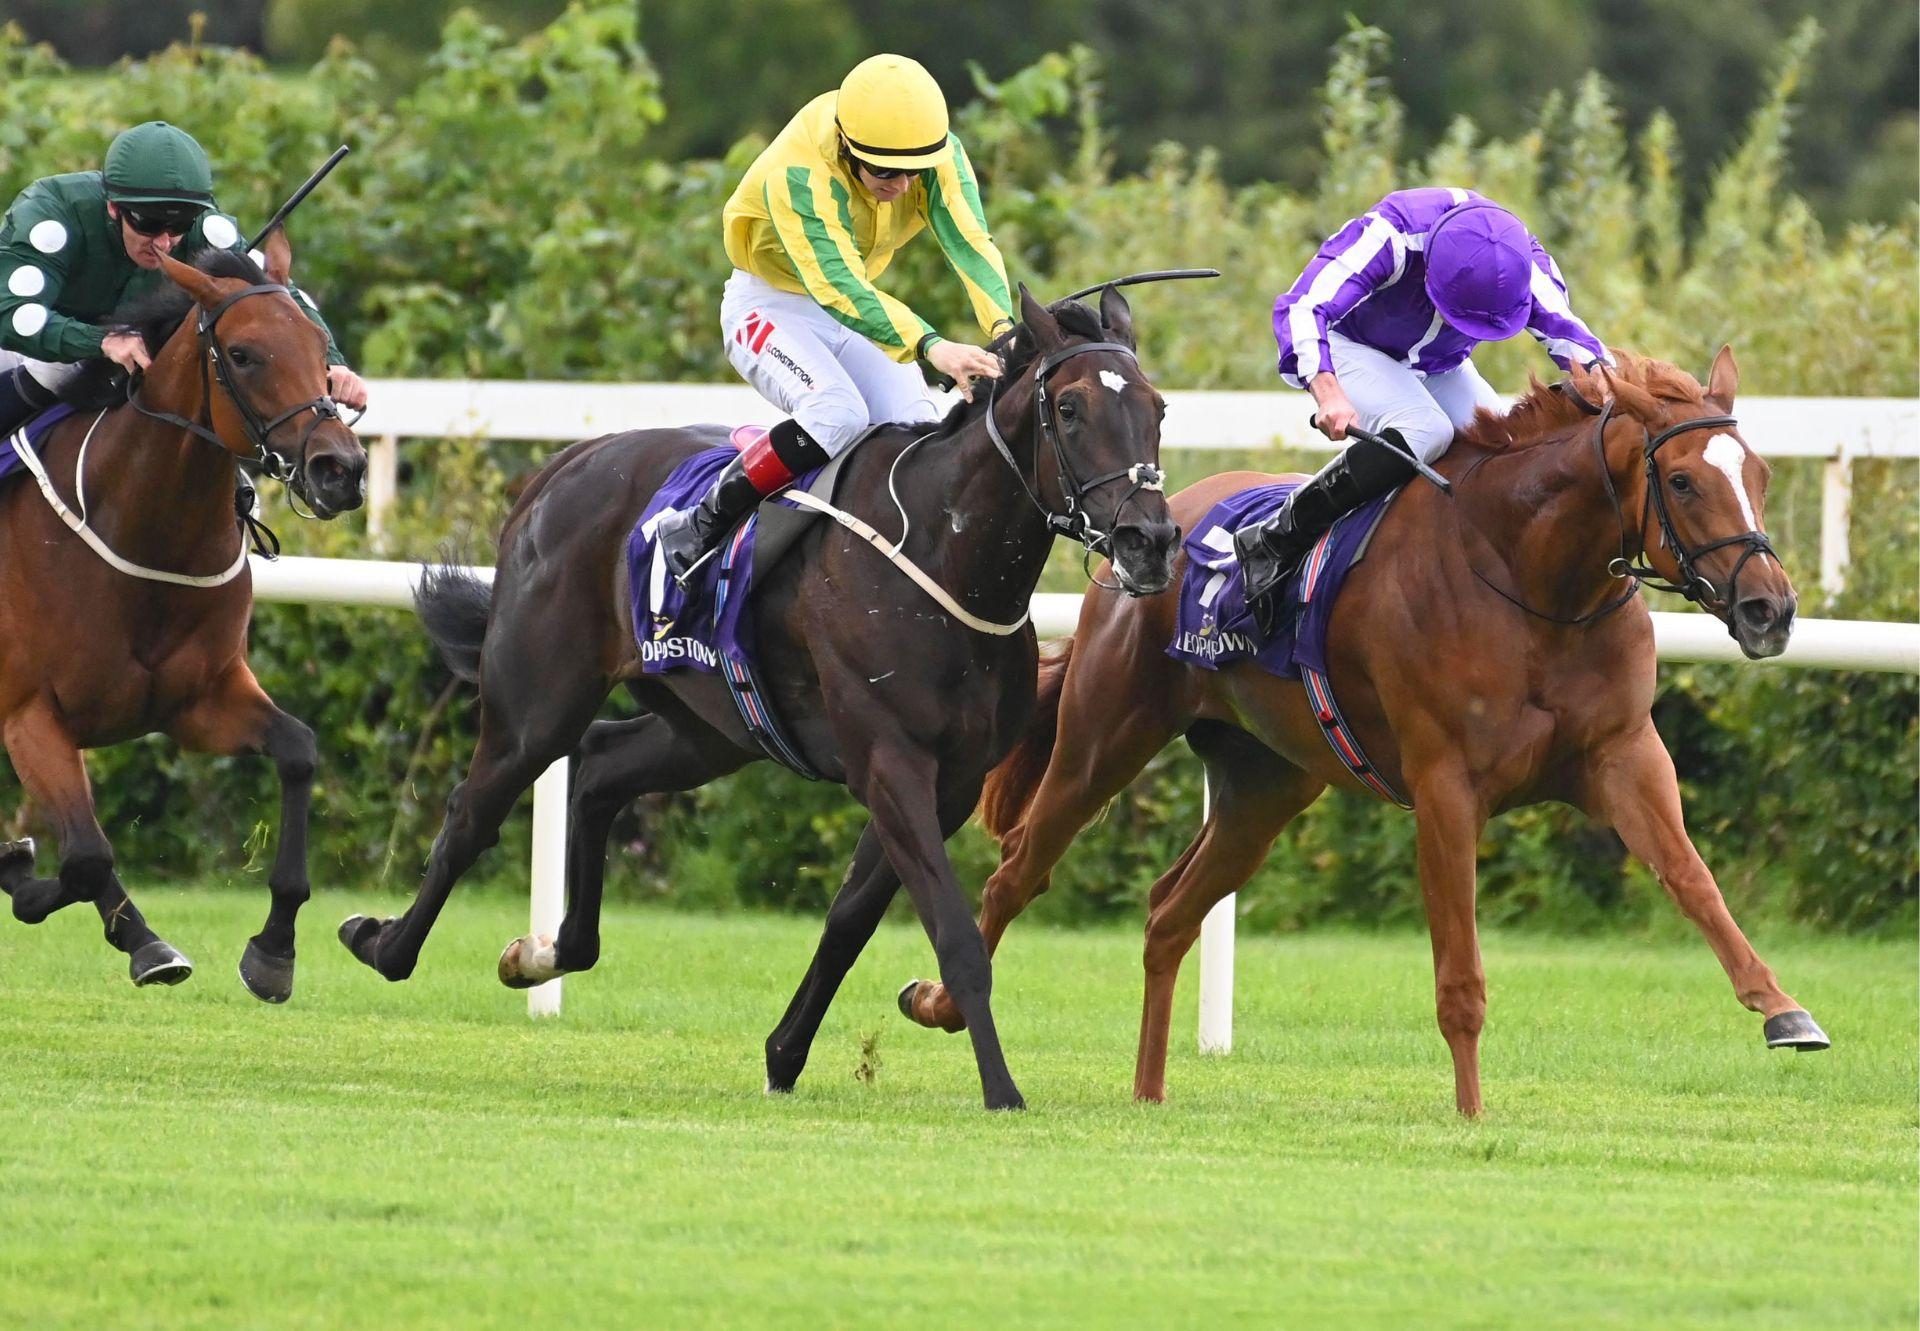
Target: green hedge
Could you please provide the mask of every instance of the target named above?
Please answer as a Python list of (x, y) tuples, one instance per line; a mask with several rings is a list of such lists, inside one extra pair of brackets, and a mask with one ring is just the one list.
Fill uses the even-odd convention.
[[(639, 41), (631, 3), (575, 6), (549, 28), (515, 41), (468, 13), (453, 18), (418, 84), (384, 102), (371, 69), (342, 43), (304, 74), (280, 74), (242, 52), (188, 44), (97, 78), (71, 73), (47, 52), (0, 34), (0, 190), (97, 162), (113, 131), (148, 116), (189, 124), (213, 153), (225, 206), (257, 218), (343, 138), (357, 153), (296, 218), (297, 267), (363, 370), (378, 375), (727, 380), (717, 329), (720, 205), (759, 143), (741, 142), (725, 162), (657, 160), (648, 136), (672, 114)], [(1630, 132), (1598, 77), (1549, 100), (1528, 132), (1502, 141), (1459, 120), (1425, 161), (1403, 161), (1384, 34), (1359, 28), (1336, 47), (1321, 97), (1325, 170), (1312, 194), (1223, 184), (1208, 151), (1164, 144), (1141, 174), (1114, 173), (1099, 114), (1102, 70), (1086, 49), (1059, 52), (995, 82), (983, 71), (958, 115), (1012, 271), (1044, 294), (1132, 268), (1215, 263), (1231, 281), (1161, 287), (1137, 299), (1144, 360), (1162, 385), (1270, 387), (1269, 305), (1328, 231), (1390, 187), (1438, 181), (1479, 187), (1521, 211), (1561, 260), (1582, 311), (1604, 336), (1702, 370), (1722, 340), (1737, 345), (1747, 393), (1914, 395), (1920, 306), (1913, 282), (1920, 218), (1828, 236), (1781, 184), (1797, 79), (1818, 33), (1806, 26), (1782, 52), (1775, 80), (1757, 92), (1746, 142), (1711, 175), (1699, 215), (1684, 213), (1674, 124), (1658, 115)], [(1916, 703), (1908, 678), (1693, 666), (1663, 670), (1657, 717), (1683, 773), (1692, 826), (1737, 910), (1837, 929), (1912, 929), (1915, 916)], [(314, 860), (320, 886), (413, 883), (472, 740), (472, 699), (448, 680), (409, 615), (271, 606), (255, 617), (254, 660), (266, 686), (322, 736)], [(617, 826), (613, 891), (713, 904), (815, 909), (831, 895), (863, 820), (846, 796), (762, 765), (690, 796), (644, 800)], [(259, 877), (274, 784), (264, 762), (193, 759), (150, 741), (91, 756), (103, 816), (136, 883), (157, 874)], [(1480, 857), (1484, 916), (1557, 928), (1670, 927), (1674, 914), (1613, 838), (1559, 807), (1519, 811), (1491, 825)], [(1336, 795), (1299, 820), (1242, 900), (1253, 926), (1292, 929), (1325, 919), (1394, 923), (1417, 916), (1409, 818)], [(1915, 620), (1915, 466), (1873, 462), (1857, 467), (1854, 567), (1847, 596), (1823, 610), (1814, 583), (1819, 517), (1818, 464), (1778, 464), (1768, 519), (1811, 613)], [(1175, 745), (1082, 838), (1040, 911), (1059, 920), (1131, 914), (1197, 825), (1199, 766)], [(412, 444), (393, 546), (405, 557), (431, 557), (451, 538), (485, 558), (513, 478), (543, 450), (438, 440)], [(955, 331), (968, 327), (963, 299), (930, 245), (906, 253), (888, 284)], [(359, 517), (323, 527), (280, 516), (290, 551), (341, 556), (367, 553)], [(1545, 362), (1516, 342), (1479, 357), (1496, 383), (1515, 384)], [(519, 818), (482, 872), (519, 886), (528, 835)], [(993, 848), (971, 828), (953, 843), (964, 882), (991, 870)], [(1180, 454), (1168, 459), (1178, 483), (1246, 457)], [(1079, 561), (1061, 550), (1045, 585), (1076, 590)]]

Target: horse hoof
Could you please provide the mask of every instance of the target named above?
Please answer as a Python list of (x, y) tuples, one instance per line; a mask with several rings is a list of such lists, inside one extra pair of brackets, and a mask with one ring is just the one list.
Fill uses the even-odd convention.
[(191, 976), (193, 967), (188, 958), (163, 940), (155, 939), (137, 949), (130, 958), (129, 973), (133, 984), (142, 987), (156, 984), (177, 985)]
[(1027, 1106), (1023, 1096), (1017, 1090), (1012, 1093), (1011, 1097), (999, 1102), (988, 1102), (986, 1106), (989, 1111), (996, 1112), (1024, 1112)]
[(919, 987), (924, 982), (918, 979), (911, 979), (898, 991), (896, 999), (897, 1005), (903, 1016), (911, 1020), (916, 1020), (913, 1009), (914, 998)]
[(378, 937), (383, 922), (371, 917), (356, 914), (349, 917), (339, 926), (337, 933), (339, 940), (355, 958), (371, 968), (377, 969), (376, 960)]
[(1776, 1014), (1765, 1021), (1764, 1034), (1767, 1047), (1773, 1049), (1790, 1048), (1803, 1052), (1813, 1052), (1828, 1049), (1831, 1043), (1828, 1036), (1806, 1010), (1794, 1009)]
[(500, 982), (511, 989), (522, 990), (534, 988), (566, 973), (557, 966), (554, 940), (548, 935), (527, 935), (512, 940), (500, 955), (497, 971)]
[(243, 953), (238, 969), (241, 980), (251, 994), (262, 1001), (274, 1004), (285, 1003), (292, 993), (295, 961), (293, 957), (277, 957), (262, 950), (255, 941), (250, 941)]
[(36, 843), (31, 837), (15, 841), (0, 842), (0, 891), (10, 895), (17, 884), (30, 876), (36, 853)]

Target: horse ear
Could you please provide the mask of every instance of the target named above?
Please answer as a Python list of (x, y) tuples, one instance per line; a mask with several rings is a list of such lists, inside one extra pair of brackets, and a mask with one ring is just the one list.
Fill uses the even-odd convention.
[(218, 280), (189, 264), (173, 259), (170, 255), (160, 254), (159, 258), (162, 271), (169, 279), (188, 293), (196, 303), (204, 307), (210, 307), (218, 303), (222, 296), (221, 288)]
[(1661, 411), (1657, 400), (1652, 393), (1637, 385), (1617, 377), (1603, 362), (1594, 367), (1605, 390), (1601, 397), (1615, 402), (1618, 407), (1649, 425), (1657, 425), (1661, 419)]
[(1730, 345), (1723, 344), (1712, 363), (1706, 395), (1725, 411), (1731, 413), (1738, 385), (1738, 367)]
[(1100, 302), (1100, 312), (1103, 323), (1116, 341), (1130, 348), (1137, 348), (1128, 302), (1115, 286), (1107, 286), (1103, 290)]
[(262, 259), (261, 266), (269, 281), (281, 285), (287, 285), (290, 276), (292, 259), (291, 242), (283, 223), (275, 227), (257, 249)]
[(1022, 321), (1034, 340), (1036, 348), (1043, 353), (1057, 347), (1064, 341), (1064, 337), (1055, 318), (1046, 307), (1036, 300), (1023, 282), (1019, 286), (1019, 292)]

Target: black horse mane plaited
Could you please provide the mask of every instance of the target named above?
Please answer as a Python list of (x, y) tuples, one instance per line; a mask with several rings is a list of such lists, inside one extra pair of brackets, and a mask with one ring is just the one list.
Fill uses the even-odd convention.
[[(165, 282), (124, 302), (102, 325), (109, 330), (130, 330), (140, 335), (150, 355), (155, 355), (178, 328), (195, 302), (185, 290), (170, 282)], [(79, 371), (60, 391), (59, 400), (82, 410), (93, 410), (116, 405), (126, 400), (124, 372), (108, 358), (96, 357), (82, 363)], [(248, 255), (232, 250), (212, 249), (199, 256), (192, 266), (209, 276), (240, 280), (252, 284), (266, 284), (270, 279)]]

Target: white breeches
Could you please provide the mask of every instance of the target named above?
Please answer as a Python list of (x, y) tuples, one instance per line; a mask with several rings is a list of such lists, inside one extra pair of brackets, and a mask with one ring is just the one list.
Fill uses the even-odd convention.
[(775, 407), (792, 416), (829, 456), (837, 455), (872, 425), (885, 422), (918, 422), (936, 419), (939, 409), (917, 365), (894, 362), (869, 339), (841, 324), (810, 297), (778, 290), (755, 276), (736, 269), (724, 287), (721, 323), (728, 359), (738, 373)]

